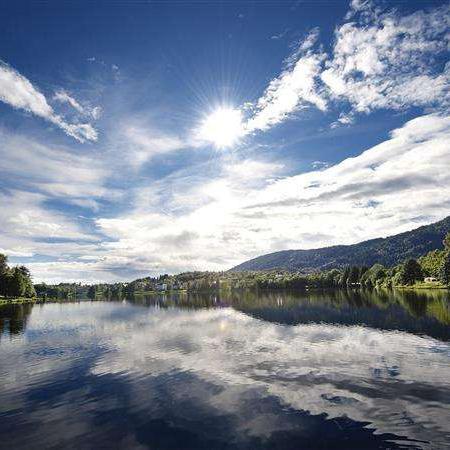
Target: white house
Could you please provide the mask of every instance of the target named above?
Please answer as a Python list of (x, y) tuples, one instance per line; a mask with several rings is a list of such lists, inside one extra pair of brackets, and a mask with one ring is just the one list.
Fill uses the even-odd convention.
[(424, 282), (427, 283), (435, 283), (439, 281), (434, 277), (426, 277), (425, 279), (424, 277)]

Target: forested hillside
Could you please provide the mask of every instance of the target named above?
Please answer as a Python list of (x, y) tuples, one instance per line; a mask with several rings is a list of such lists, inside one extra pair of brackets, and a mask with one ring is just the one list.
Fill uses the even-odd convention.
[(440, 221), (403, 233), (385, 238), (380, 238), (366, 241), (352, 245), (343, 245), (307, 250), (287, 250), (263, 255), (245, 262), (231, 269), (231, 271), (247, 271), (280, 269), (296, 271), (310, 272), (341, 268), (352, 265), (357, 266), (371, 266), (376, 263), (389, 267), (396, 265), (409, 258), (417, 258), (432, 250), (442, 247), (442, 240), (450, 230), (450, 216)]

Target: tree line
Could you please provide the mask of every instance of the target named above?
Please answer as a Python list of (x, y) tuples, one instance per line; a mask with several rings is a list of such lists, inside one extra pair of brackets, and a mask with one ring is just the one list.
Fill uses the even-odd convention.
[[(412, 286), (419, 282), (423, 282), (425, 278), (432, 278), (444, 286), (450, 286), (450, 233), (448, 233), (444, 239), (443, 244), (444, 248), (440, 250), (434, 250), (417, 259), (410, 258), (403, 263), (394, 267), (380, 270), (375, 280), (375, 286), (389, 287)], [(364, 284), (364, 278), (360, 281)]]

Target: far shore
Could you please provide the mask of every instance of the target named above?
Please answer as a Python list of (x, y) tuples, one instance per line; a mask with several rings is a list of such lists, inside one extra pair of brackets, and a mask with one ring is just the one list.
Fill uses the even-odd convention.
[[(86, 297), (80, 298), (71, 297), (69, 298), (33, 297), (32, 298), (22, 297), (15, 298), (9, 297), (0, 297), (0, 306), (8, 305), (32, 303), (62, 303), (66, 302), (107, 300), (107, 297), (97, 296), (93, 298)], [(396, 286), (392, 288), (375, 288), (375, 290), (407, 290), (412, 291), (419, 290), (423, 291), (424, 290), (450, 290), (450, 287), (448, 287), (439, 283), (416, 283), (415, 285), (409, 286)], [(201, 293), (205, 294), (210, 293), (217, 293), (217, 291), (189, 291), (185, 289), (178, 290), (164, 290), (158, 291), (154, 290), (148, 291), (139, 291), (134, 293), (134, 296), (136, 296), (170, 294), (177, 294), (181, 293), (190, 294), (197, 294)], [(316, 290), (324, 290), (319, 288), (315, 289), (304, 289), (305, 292)], [(346, 288), (333, 288), (330, 290), (342, 290)], [(362, 289), (358, 287), (348, 288), (350, 289), (355, 290)], [(273, 289), (277, 291), (281, 290), (290, 291), (290, 289)], [(218, 291), (219, 293), (225, 291)]]

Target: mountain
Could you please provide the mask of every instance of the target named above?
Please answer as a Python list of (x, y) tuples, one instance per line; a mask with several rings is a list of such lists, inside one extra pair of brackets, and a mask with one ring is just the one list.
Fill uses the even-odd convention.
[(281, 251), (260, 256), (242, 263), (229, 271), (236, 271), (282, 269), (296, 271), (310, 272), (342, 267), (350, 265), (363, 266), (371, 266), (377, 262), (389, 267), (400, 263), (409, 257), (416, 258), (425, 254), (431, 250), (442, 248), (442, 240), (450, 230), (450, 216), (441, 221), (406, 232), (385, 238), (378, 238), (351, 245), (342, 245), (306, 250), (291, 250)]

